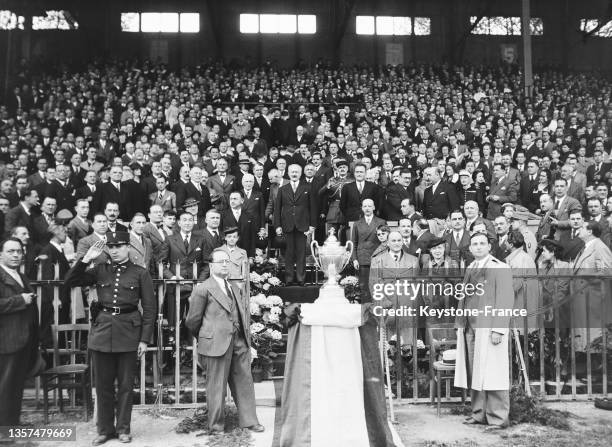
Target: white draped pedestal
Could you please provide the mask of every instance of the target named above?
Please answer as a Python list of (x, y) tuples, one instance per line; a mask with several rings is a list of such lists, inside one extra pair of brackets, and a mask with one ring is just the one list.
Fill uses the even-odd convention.
[[(281, 430), (281, 446), (286, 447), (306, 446), (363, 447), (369, 446), (364, 405), (364, 394), (363, 371), (360, 336), (358, 328), (362, 323), (361, 305), (349, 304), (345, 298), (343, 289), (336, 285), (327, 285), (321, 289), (319, 297), (315, 303), (301, 305), (302, 337), (299, 342), (299, 355), (305, 362), (301, 365), (310, 371), (301, 371), (302, 381), (300, 385), (301, 392), (283, 392), (283, 396), (288, 402), (283, 401), (283, 406), (293, 410), (288, 413), (299, 417), (286, 420)], [(293, 372), (286, 370), (286, 377)], [(304, 382), (310, 381), (309, 388)]]

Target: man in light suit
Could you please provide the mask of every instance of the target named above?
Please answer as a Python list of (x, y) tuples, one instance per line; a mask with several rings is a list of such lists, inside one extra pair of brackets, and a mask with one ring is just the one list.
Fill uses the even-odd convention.
[(259, 422), (256, 414), (254, 386), (251, 374), (250, 337), (250, 314), (248, 308), (248, 299), (240, 288), (231, 285), (228, 279), (230, 257), (224, 249), (215, 249), (211, 255), (211, 277), (204, 282), (195, 286), (190, 298), (190, 307), (186, 323), (192, 335), (198, 339), (198, 354), (206, 366), (207, 390), (208, 427), (211, 433), (223, 433), (225, 426), (224, 402), (228, 383), (237, 406), (240, 426), (255, 432), (261, 432), (265, 429)]
[[(601, 223), (595, 221), (583, 222), (579, 235), (584, 242), (584, 248), (577, 256), (572, 266), (573, 272), (576, 278), (570, 282), (570, 293), (573, 298), (571, 302), (571, 311), (574, 316), (573, 325), (575, 329), (577, 350), (584, 351), (587, 345), (591, 343), (594, 339), (601, 336), (601, 328), (609, 325), (612, 321), (612, 308), (609, 304), (609, 299), (611, 294), (610, 281), (590, 278), (581, 280), (580, 275), (609, 275), (612, 270), (612, 252), (600, 238), (602, 233)], [(607, 314), (602, 314), (602, 300), (608, 300), (608, 304), (605, 308)], [(586, 328), (588, 322), (590, 329), (588, 339)]]
[(489, 204), (488, 206), (487, 219), (493, 220), (501, 214), (501, 206), (505, 203), (512, 203), (516, 202), (518, 193), (518, 183), (514, 178), (506, 174), (501, 163), (495, 163), (493, 167), (493, 177), (489, 193), (486, 199)]
[(130, 226), (130, 235), (129, 258), (131, 262), (144, 268), (148, 271), (150, 270), (153, 253), (152, 243), (146, 235), (144, 235), (144, 227), (146, 223), (146, 217), (141, 213), (136, 213), (132, 219)]
[(220, 158), (217, 163), (217, 173), (209, 178), (206, 185), (210, 192), (213, 204), (215, 202), (215, 207), (218, 211), (222, 211), (228, 208), (229, 193), (235, 189), (239, 188), (239, 186), (235, 185), (235, 177), (228, 173), (229, 164), (225, 158)]
[[(509, 425), (510, 394), (508, 346), (510, 342), (509, 317), (487, 316), (483, 311), (482, 316), (457, 317), (454, 326), (458, 328), (457, 337), (457, 357), (455, 373), (455, 386), (471, 390), (472, 415), (463, 423), (470, 424), (487, 424), (495, 428), (504, 428)], [(467, 296), (458, 304), (461, 309), (477, 309), (481, 311), (487, 306), (497, 309), (512, 309), (514, 305), (512, 271), (508, 265), (491, 256), (491, 242), (485, 233), (474, 233), (470, 240), (470, 249), (475, 259), (466, 270), (464, 283), (484, 287), (484, 293)]]
[(584, 197), (584, 190), (585, 186), (582, 185), (581, 182), (577, 181), (575, 177), (573, 177), (574, 172), (572, 167), (568, 164), (565, 164), (561, 169), (561, 177), (567, 181), (567, 195), (581, 202)]
[(168, 181), (165, 177), (161, 176), (156, 179), (156, 185), (157, 191), (152, 193), (149, 195), (150, 205), (160, 205), (163, 211), (169, 210), (176, 211), (176, 195), (174, 192), (167, 190)]
[(567, 195), (567, 180), (564, 178), (557, 178), (554, 183), (554, 189), (553, 210), (551, 214), (550, 221), (551, 225), (556, 229), (554, 236), (555, 240), (559, 240), (563, 237), (568, 237), (570, 225), (569, 217), (573, 212), (582, 210), (582, 206), (578, 200)]
[[(94, 217), (92, 225), (93, 233), (80, 239), (77, 245), (76, 258), (77, 260), (82, 258), (87, 252), (92, 245), (101, 240), (106, 242), (106, 235), (108, 228), (108, 221), (106, 216), (102, 213), (98, 213)], [(102, 254), (93, 260), (96, 265), (98, 264), (105, 263), (110, 260), (110, 253), (106, 247), (105, 247)]]
[(351, 239), (354, 245), (352, 257), (354, 267), (359, 273), (359, 281), (362, 286), (363, 293), (369, 293), (368, 283), (370, 271), (370, 264), (373, 252), (380, 244), (377, 234), (377, 228), (381, 225), (385, 225), (386, 221), (374, 215), (375, 207), (375, 202), (371, 199), (367, 198), (363, 200), (361, 209), (364, 215), (354, 223)]
[(76, 216), (68, 223), (67, 227), (68, 235), (74, 244), (75, 248), (76, 249), (80, 240), (85, 237), (91, 234), (93, 230), (91, 221), (88, 218), (90, 208), (89, 201), (84, 198), (82, 199), (78, 199), (75, 208)]
[[(161, 247), (168, 235), (163, 228), (163, 222), (164, 212), (160, 205), (152, 205), (149, 209), (149, 222), (146, 223), (143, 230), (144, 235), (152, 241), (152, 247), (155, 253)], [(155, 258), (155, 262), (159, 261)]]
[(317, 221), (317, 211), (316, 194), (311, 190), (310, 185), (299, 181), (303, 170), (298, 164), (291, 164), (288, 169), (290, 178), (289, 183), (279, 188), (274, 208), (274, 224), (277, 236), (285, 235), (286, 239), (285, 259), (286, 283), (290, 284), (296, 279), (299, 284), (303, 285), (305, 274), (306, 242), (308, 234), (313, 234)]
[[(417, 275), (419, 270), (418, 258), (404, 251), (404, 243), (402, 234), (395, 230), (390, 232), (387, 241), (387, 250), (372, 258), (370, 267), (369, 286), (372, 298), (384, 307), (391, 306), (398, 309), (404, 305), (414, 307), (417, 302), (413, 297), (406, 295), (380, 293), (385, 285), (392, 284)], [(389, 338), (399, 339), (402, 345), (410, 345), (414, 342), (413, 330), (417, 320), (409, 317), (400, 317), (398, 318), (390, 318), (387, 323)]]
[(4, 241), (0, 247), (0, 282), (2, 286), (0, 290), (0, 403), (0, 426), (16, 426), (20, 424), (21, 407), (24, 387), (31, 364), (31, 359), (38, 343), (38, 310), (34, 293), (26, 277), (18, 272), (23, 256), (22, 244), (18, 239), (10, 238)]

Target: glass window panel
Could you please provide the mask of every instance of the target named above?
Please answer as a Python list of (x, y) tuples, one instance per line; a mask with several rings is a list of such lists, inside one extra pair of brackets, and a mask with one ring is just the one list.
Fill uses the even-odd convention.
[(375, 27), (374, 16), (356, 16), (356, 34), (365, 35), (373, 35), (375, 32)]
[(240, 14), (240, 33), (259, 33), (259, 14)]
[(280, 14), (276, 15), (277, 19), (278, 27), (278, 32), (280, 33), (295, 34), (297, 31), (297, 15)]
[(316, 15), (298, 15), (298, 24), (297, 22), (298, 29), (298, 33), (303, 34), (316, 34)]
[(46, 11), (46, 16), (32, 16), (32, 30), (52, 30), (56, 29), (63, 30), (78, 29), (78, 22), (71, 20), (72, 26), (68, 22), (63, 11), (50, 10), (52, 11)]
[(160, 18), (159, 31), (164, 32), (179, 32), (179, 17), (178, 13), (160, 13)]
[(11, 11), (7, 10), (0, 10), (0, 29), (5, 30), (21, 29), (22, 31), (24, 28), (24, 16), (18, 16)]
[(180, 13), (180, 33), (198, 33), (200, 30), (200, 17), (199, 13)]
[(413, 35), (431, 35), (431, 19), (427, 17), (414, 17), (414, 28)]
[(140, 32), (140, 17), (139, 13), (121, 13), (121, 30), (125, 32)]
[(279, 23), (278, 16), (274, 14), (260, 14), (259, 17), (260, 21), (259, 22), (259, 31), (262, 33), (279, 33)]
[(531, 34), (535, 36), (539, 36), (543, 35), (543, 20), (540, 18), (531, 18), (530, 21), (530, 30)]
[(376, 16), (376, 35), (394, 35), (394, 18), (390, 16)]
[(161, 28), (160, 19), (160, 13), (141, 13), (141, 32), (159, 32)]
[(410, 17), (393, 17), (393, 34), (398, 35), (412, 35), (412, 26)]
[[(597, 19), (581, 19), (580, 23), (580, 27), (581, 31), (586, 32), (590, 32), (594, 30), (598, 26), (599, 20)], [(598, 30), (594, 35), (600, 37), (612, 37), (612, 21), (609, 21)]]
[[(487, 18), (485, 16), (476, 26), (472, 31), (472, 34), (489, 34), (489, 26), (488, 28), (489, 23)], [(475, 16), (471, 16), (470, 19), (470, 24), (473, 26), (475, 22), (476, 24), (477, 17)]]

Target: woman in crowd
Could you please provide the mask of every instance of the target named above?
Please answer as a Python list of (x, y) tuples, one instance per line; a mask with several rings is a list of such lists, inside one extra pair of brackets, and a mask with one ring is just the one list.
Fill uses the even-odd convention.
[(239, 231), (237, 227), (228, 227), (223, 231), (224, 235), (225, 243), (221, 248), (228, 253), (230, 262), (228, 280), (245, 290), (248, 297), (249, 289), (249, 269), (250, 265), (248, 256), (246, 251), (237, 245), (239, 238)]

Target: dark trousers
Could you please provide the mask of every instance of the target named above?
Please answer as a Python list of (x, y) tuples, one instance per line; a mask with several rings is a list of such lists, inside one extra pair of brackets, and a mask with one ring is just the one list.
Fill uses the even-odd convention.
[(369, 283), (370, 265), (360, 265), (358, 275), (359, 284), (361, 293), (361, 303), (371, 302), (371, 296), (369, 287)]
[(250, 350), (244, 338), (238, 332), (234, 332), (228, 349), (224, 355), (216, 357), (200, 356), (201, 362), (206, 364), (207, 375), (206, 386), (207, 395), (206, 397), (210, 430), (224, 430), (225, 419), (224, 408), (227, 387), (228, 383), (238, 411), (240, 427), (249, 427), (259, 423), (256, 415), (254, 387), (251, 372), (251, 361)]
[(294, 230), (285, 234), (286, 238), (285, 264), (286, 284), (294, 281), (303, 282), (305, 278), (306, 235), (302, 231)]
[[(98, 418), (97, 423), (98, 435), (111, 435), (115, 433), (129, 434), (133, 399), (133, 387), (137, 361), (137, 352), (129, 352), (111, 353), (96, 351), (92, 351), (94, 379), (96, 389)], [(117, 392), (115, 392), (115, 380), (117, 380), (118, 386)], [(115, 399), (116, 401), (116, 426), (115, 423)]]
[(14, 353), (8, 354), (0, 354), (0, 426), (12, 426), (19, 425), (24, 386), (31, 356), (32, 349), (29, 343), (24, 348)]

